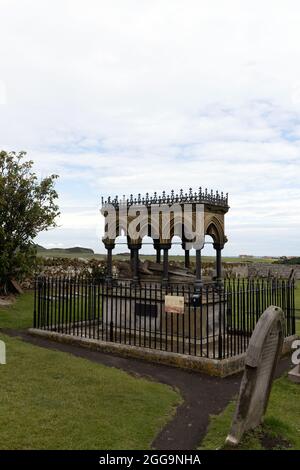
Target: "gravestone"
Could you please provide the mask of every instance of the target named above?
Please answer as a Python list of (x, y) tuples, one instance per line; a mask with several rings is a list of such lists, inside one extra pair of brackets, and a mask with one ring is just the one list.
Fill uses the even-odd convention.
[(282, 350), (284, 335), (284, 315), (281, 309), (271, 305), (262, 315), (258, 321), (250, 340), (245, 360), (245, 369), (240, 388), (238, 401), (230, 432), (226, 440), (226, 444), (233, 446), (238, 445), (244, 432), (252, 429), (258, 426), (262, 423), (267, 407), (277, 362)]
[(4, 342), (4, 341), (1, 340), (0, 343), (0, 364), (1, 364), (5, 365), (6, 363), (6, 346)]

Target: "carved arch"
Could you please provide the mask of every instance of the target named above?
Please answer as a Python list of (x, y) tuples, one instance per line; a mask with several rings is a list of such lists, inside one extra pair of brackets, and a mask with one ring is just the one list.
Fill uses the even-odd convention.
[(227, 241), (224, 233), (224, 229), (221, 223), (217, 217), (213, 216), (208, 221), (205, 230), (205, 235), (207, 235), (211, 236), (215, 244), (223, 245)]

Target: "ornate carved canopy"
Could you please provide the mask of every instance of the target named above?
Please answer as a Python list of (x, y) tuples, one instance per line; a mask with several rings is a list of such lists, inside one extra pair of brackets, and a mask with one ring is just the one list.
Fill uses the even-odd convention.
[[(140, 245), (144, 236), (148, 236), (154, 238), (153, 233), (157, 234), (154, 240), (154, 246), (171, 244), (173, 236), (181, 236), (183, 245), (186, 241), (186, 232), (182, 228), (182, 220), (174, 215), (171, 209), (176, 206), (182, 207), (188, 214), (191, 229), (195, 231), (196, 212), (197, 206), (202, 205), (204, 213), (204, 233), (211, 236), (215, 246), (222, 249), (227, 240), (225, 233), (224, 223), (225, 215), (229, 211), (228, 198), (228, 194), (204, 190), (200, 187), (198, 192), (193, 192), (191, 188), (188, 193), (184, 193), (182, 189), (176, 195), (173, 189), (169, 195), (165, 191), (160, 195), (146, 193), (145, 197), (138, 194), (137, 198), (132, 195), (128, 198), (108, 197), (106, 201), (102, 197), (102, 206), (101, 211), (105, 218), (106, 225), (110, 222), (109, 217), (112, 217), (109, 209), (114, 209), (113, 222), (115, 230), (112, 236), (109, 231), (103, 239), (105, 246), (114, 246), (116, 237), (124, 234), (127, 236), (128, 246)], [(139, 222), (139, 227), (140, 239), (131, 239), (128, 229), (128, 225), (133, 221), (137, 213), (140, 213)], [(161, 215), (156, 218), (152, 217), (154, 212), (158, 213), (164, 210), (169, 211), (169, 218), (167, 222)], [(165, 224), (169, 224), (169, 232), (168, 237), (163, 236), (167, 232)]]

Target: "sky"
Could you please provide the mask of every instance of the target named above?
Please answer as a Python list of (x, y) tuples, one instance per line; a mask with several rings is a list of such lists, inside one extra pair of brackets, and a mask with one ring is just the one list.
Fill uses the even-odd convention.
[(229, 193), (230, 210), (226, 217), (226, 232), (228, 239), (224, 255), (299, 255), (300, 227), (300, 2), (295, 0), (238, 0), (110, 0), (0, 0), (0, 148), (8, 151), (26, 150), (35, 163), (35, 170), (40, 177), (53, 173), (60, 175), (57, 185), (61, 214), (57, 228), (39, 235), (37, 242), (47, 247), (87, 246), (102, 253), (103, 220), (100, 211), (101, 196), (146, 193), (203, 187)]

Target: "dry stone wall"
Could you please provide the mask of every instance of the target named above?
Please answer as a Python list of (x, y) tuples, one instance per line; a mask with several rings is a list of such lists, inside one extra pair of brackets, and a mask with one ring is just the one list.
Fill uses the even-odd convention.
[(254, 277), (268, 277), (269, 275), (274, 276), (278, 276), (284, 278), (288, 278), (291, 274), (292, 270), (294, 270), (296, 279), (300, 279), (300, 265), (286, 265), (263, 263), (254, 263), (248, 265), (248, 275)]
[[(89, 260), (82, 258), (43, 258), (39, 267), (37, 274), (48, 276), (65, 276), (88, 275), (105, 273), (106, 265), (105, 259), (99, 260), (93, 259)], [(295, 278), (300, 280), (300, 265), (284, 265), (265, 263), (223, 263), (223, 273), (224, 277), (237, 278), (277, 276), (288, 279), (293, 269), (295, 272)], [(123, 261), (115, 259), (113, 261), (113, 273), (115, 277), (131, 278), (130, 260)], [(203, 277), (212, 278), (215, 274), (215, 263), (209, 262), (210, 263), (203, 262)], [(32, 288), (33, 284), (34, 275), (21, 283), (23, 288)], [(183, 267), (183, 263), (171, 262), (172, 267)], [(191, 271), (194, 272), (194, 266), (192, 262)]]

